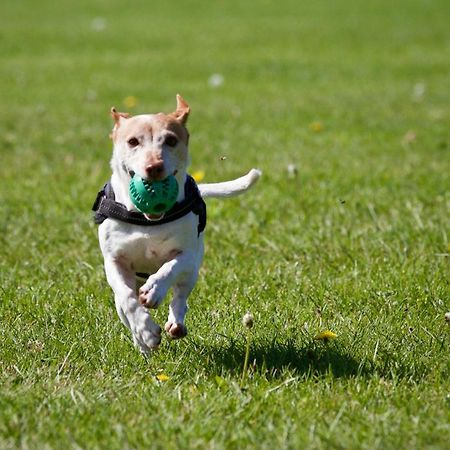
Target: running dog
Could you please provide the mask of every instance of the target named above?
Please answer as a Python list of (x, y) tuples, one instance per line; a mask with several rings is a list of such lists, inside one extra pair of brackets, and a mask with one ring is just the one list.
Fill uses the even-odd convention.
[[(130, 329), (135, 346), (144, 354), (159, 346), (161, 339), (161, 328), (151, 318), (148, 308), (157, 308), (172, 287), (173, 293), (165, 329), (171, 339), (186, 337), (187, 329), (184, 323), (187, 307), (187, 300), (196, 282), (204, 253), (203, 234), (206, 223), (206, 207), (203, 199), (209, 197), (228, 197), (245, 192), (259, 179), (261, 172), (253, 168), (246, 176), (227, 182), (197, 185), (187, 173), (189, 158), (188, 151), (189, 135), (186, 124), (191, 109), (181, 96), (177, 95), (177, 107), (175, 112), (131, 116), (112, 108), (111, 115), (115, 123), (112, 131), (113, 153), (111, 162), (112, 174), (111, 179), (99, 193), (93, 207), (96, 222), (99, 226), (99, 239), (107, 280), (114, 293), (116, 310), (122, 322)], [(159, 215), (142, 214), (135, 207), (129, 195), (129, 183), (135, 173), (148, 181), (162, 180), (171, 175), (175, 177), (179, 186), (177, 202), (167, 213)]]

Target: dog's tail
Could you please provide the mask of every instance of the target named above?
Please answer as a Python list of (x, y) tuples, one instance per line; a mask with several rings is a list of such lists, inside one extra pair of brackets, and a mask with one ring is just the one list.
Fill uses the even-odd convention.
[(239, 178), (230, 181), (217, 183), (199, 184), (198, 186), (200, 193), (203, 198), (214, 197), (218, 198), (235, 196), (245, 192), (255, 184), (263, 173), (257, 169), (251, 169), (249, 173)]

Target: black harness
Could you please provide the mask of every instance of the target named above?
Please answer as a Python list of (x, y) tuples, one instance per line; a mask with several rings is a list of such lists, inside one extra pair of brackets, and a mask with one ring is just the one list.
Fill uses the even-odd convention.
[(136, 225), (147, 226), (156, 226), (168, 223), (174, 221), (183, 217), (191, 212), (199, 216), (198, 235), (203, 232), (206, 226), (207, 217), (206, 212), (206, 204), (201, 196), (196, 183), (194, 179), (188, 175), (184, 186), (185, 196), (184, 200), (176, 204), (159, 219), (155, 220), (148, 220), (145, 215), (136, 211), (130, 211), (122, 204), (115, 201), (115, 194), (109, 181), (98, 193), (92, 209), (95, 213), (94, 220), (96, 224), (101, 224), (108, 218), (114, 219), (129, 223)]

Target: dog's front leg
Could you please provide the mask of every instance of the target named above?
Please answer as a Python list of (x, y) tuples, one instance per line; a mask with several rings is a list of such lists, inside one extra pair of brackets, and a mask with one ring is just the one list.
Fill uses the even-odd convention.
[(142, 353), (147, 353), (152, 349), (157, 348), (161, 340), (161, 329), (157, 324), (153, 322), (148, 311), (144, 307), (140, 305), (135, 293), (135, 274), (123, 263), (112, 258), (105, 257), (105, 270), (108, 282), (113, 290), (115, 295), (115, 301), (116, 309), (123, 323), (131, 330), (135, 345), (140, 349)]
[(163, 264), (155, 274), (151, 275), (139, 291), (139, 299), (142, 305), (148, 308), (157, 308), (165, 297), (170, 287), (179, 282), (192, 277), (193, 271), (198, 273), (198, 264), (196, 264), (194, 255), (189, 252), (179, 252), (174, 258)]

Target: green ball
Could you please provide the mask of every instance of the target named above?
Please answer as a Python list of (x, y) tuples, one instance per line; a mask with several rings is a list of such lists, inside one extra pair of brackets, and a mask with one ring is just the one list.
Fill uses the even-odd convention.
[(132, 178), (129, 185), (129, 194), (133, 203), (140, 212), (159, 215), (168, 211), (175, 205), (178, 195), (178, 183), (175, 177), (171, 175), (160, 181), (148, 181), (135, 174)]

